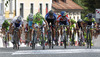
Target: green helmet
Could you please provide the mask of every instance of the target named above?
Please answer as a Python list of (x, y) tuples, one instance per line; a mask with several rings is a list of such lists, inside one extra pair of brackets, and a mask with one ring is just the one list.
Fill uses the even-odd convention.
[(41, 13), (38, 12), (37, 14), (36, 12), (35, 19), (41, 18), (42, 19), (43, 18), (41, 14)]
[(73, 23), (76, 23), (75, 19), (73, 19), (69, 20)]
[(4, 23), (8, 23), (8, 20), (5, 20)]

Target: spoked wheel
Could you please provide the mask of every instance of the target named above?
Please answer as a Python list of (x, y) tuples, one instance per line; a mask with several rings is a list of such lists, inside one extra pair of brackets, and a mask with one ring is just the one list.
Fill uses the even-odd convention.
[(8, 44), (7, 41), (5, 41), (5, 47), (6, 49)]
[(52, 50), (54, 48), (53, 41), (53, 37), (52, 40)]
[(89, 43), (88, 36), (88, 32), (87, 34), (87, 48), (89, 48)]
[(64, 44), (64, 48), (66, 48), (66, 33), (64, 36), (64, 42), (63, 40)]
[(49, 49), (51, 49), (51, 40), (48, 40), (49, 45)]
[(89, 35), (89, 40), (90, 50), (91, 48), (91, 35)]
[(35, 43), (32, 43), (32, 49), (35, 49)]
[(33, 37), (32, 45), (32, 49), (35, 49), (35, 39)]

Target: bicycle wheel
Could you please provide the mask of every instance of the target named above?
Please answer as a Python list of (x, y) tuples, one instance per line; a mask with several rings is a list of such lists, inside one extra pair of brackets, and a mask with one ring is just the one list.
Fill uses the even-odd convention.
[(90, 50), (91, 48), (91, 33), (89, 33), (89, 40)]
[(5, 37), (5, 48), (7, 48), (7, 37)]
[(42, 46), (44, 50), (45, 48), (45, 44), (43, 35), (43, 31), (42, 34)]
[(74, 38), (74, 33), (73, 31), (72, 38), (72, 45), (76, 46), (75, 45)]
[(66, 31), (64, 31), (64, 48), (66, 48)]
[(35, 49), (35, 43), (36, 35), (36, 31), (34, 29), (33, 36), (32, 45), (32, 49)]
[(56, 30), (56, 38), (55, 42), (58, 47), (58, 34)]
[(87, 29), (87, 48), (89, 48), (89, 40), (88, 39), (89, 35), (89, 31)]

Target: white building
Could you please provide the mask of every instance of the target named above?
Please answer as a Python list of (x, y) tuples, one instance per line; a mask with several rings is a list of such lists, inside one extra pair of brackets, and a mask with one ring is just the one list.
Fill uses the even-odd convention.
[[(27, 17), (30, 13), (36, 14), (34, 13), (40, 12), (44, 17), (46, 13), (50, 10), (51, 10), (52, 4), (52, 0), (10, 0), (7, 7), (5, 5), (4, 7), (4, 11), (6, 19), (7, 18), (11, 18), (15, 16), (16, 15), (17, 16), (21, 15), (24, 19), (25, 21)], [(4, 2), (4, 6), (7, 2), (7, 0), (5, 0)]]

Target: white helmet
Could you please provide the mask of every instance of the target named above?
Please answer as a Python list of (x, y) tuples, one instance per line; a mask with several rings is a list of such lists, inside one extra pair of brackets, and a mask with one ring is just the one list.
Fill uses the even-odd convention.
[(20, 17), (19, 15), (17, 18), (18, 21), (21, 21), (22, 19), (21, 15)]
[(31, 12), (28, 17), (29, 19), (33, 19), (33, 14)]
[(82, 19), (79, 19), (78, 22), (82, 22)]

